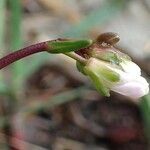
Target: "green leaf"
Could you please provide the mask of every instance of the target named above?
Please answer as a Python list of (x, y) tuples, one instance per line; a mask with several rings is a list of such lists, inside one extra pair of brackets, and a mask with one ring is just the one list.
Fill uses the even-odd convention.
[(2, 50), (4, 46), (3, 42), (4, 44), (4, 38), (5, 24), (5, 11), (6, 1), (5, 0), (1, 0), (0, 3), (0, 23), (1, 21), (0, 26), (0, 46)]
[(39, 112), (39, 111), (44, 109), (45, 110), (49, 110), (54, 107), (59, 106), (65, 103), (70, 102), (74, 100), (76, 100), (80, 98), (83, 98), (87, 93), (87, 89), (84, 87), (78, 87), (78, 88), (71, 90), (67, 90), (69, 91), (62, 92), (51, 97), (45, 100), (44, 104), (42, 100), (40, 100), (40, 99), (32, 103), (27, 108), (26, 106), (21, 109), (21, 112), (25, 113), (23, 114), (27, 113), (27, 114)]
[[(4, 44), (5, 32), (4, 33), (5, 29), (5, 25), (6, 27), (5, 22), (5, 17), (6, 13), (5, 15), (6, 4), (6, 0), (0, 0), (0, 41), (1, 55), (3, 54), (2, 48), (3, 50), (5, 46)], [(2, 92), (6, 91), (7, 87), (6, 89), (6, 83), (5, 83), (3, 74), (1, 72), (0, 77), (0, 93), (4, 93)]]
[(52, 41), (48, 42), (49, 49), (49, 53), (65, 53), (79, 50), (79, 49), (88, 47), (89, 46), (92, 44), (92, 40), (72, 40), (68, 41)]
[[(22, 8), (21, 1), (19, 0), (11, 1), (13, 0), (8, 0), (11, 13), (10, 14), (10, 38), (11, 36), (10, 45), (10, 49), (14, 50), (19, 49), (22, 45), (22, 41), (21, 28), (22, 12)], [(23, 71), (24, 69), (25, 71), (24, 66), (25, 66), (24, 61), (19, 61), (12, 65), (12, 80), (13, 78), (12, 85), (11, 84), (13, 90), (14, 89), (21, 88), (22, 86), (22, 81), (20, 80), (18, 80), (20, 75)]]
[(146, 136), (147, 136), (149, 145), (150, 147), (150, 92), (149, 94), (143, 97), (142, 98), (140, 101), (140, 107), (143, 119), (144, 125), (145, 128), (144, 128)]

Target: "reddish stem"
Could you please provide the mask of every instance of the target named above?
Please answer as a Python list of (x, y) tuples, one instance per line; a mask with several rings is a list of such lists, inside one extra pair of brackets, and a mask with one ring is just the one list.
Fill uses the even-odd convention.
[(35, 53), (46, 51), (48, 49), (47, 44), (47, 42), (44, 42), (40, 43), (33, 45), (30, 46), (17, 51), (11, 53), (4, 57), (0, 59), (0, 69), (1, 69), (14, 62), (27, 56), (31, 55)]

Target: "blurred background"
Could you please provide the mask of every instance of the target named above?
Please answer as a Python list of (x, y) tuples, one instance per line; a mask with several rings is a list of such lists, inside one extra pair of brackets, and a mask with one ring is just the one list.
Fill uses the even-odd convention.
[[(110, 98), (103, 97), (94, 89), (89, 80), (77, 71), (74, 61), (62, 55), (49, 55), (40, 53), (29, 57), (19, 61), (2, 70), (0, 74), (0, 150), (136, 150), (150, 150), (150, 95), (146, 96), (136, 102), (125, 97), (112, 92)], [(117, 46), (122, 51), (129, 54), (136, 63), (142, 68), (143, 74), (149, 81), (150, 77), (150, 0), (0, 0), (0, 55), (1, 57), (8, 53), (18, 49), (35, 43), (58, 38), (86, 38), (95, 39), (100, 33), (107, 32), (115, 32), (119, 34), (121, 39)]]

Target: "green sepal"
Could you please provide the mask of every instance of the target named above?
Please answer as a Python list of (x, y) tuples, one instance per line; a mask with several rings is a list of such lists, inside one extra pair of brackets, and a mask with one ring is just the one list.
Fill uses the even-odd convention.
[(80, 49), (85, 48), (91, 45), (92, 44), (92, 40), (70, 40), (66, 41), (52, 41), (48, 42), (48, 46), (49, 48), (48, 52), (51, 53), (65, 53), (79, 50)]
[(98, 51), (93, 49), (90, 53), (91, 56), (98, 59), (109, 62), (112, 64), (115, 64), (116, 65), (121, 69), (120, 63), (124, 60), (128, 60), (131, 61), (131, 59), (128, 55), (123, 53), (119, 51), (108, 50), (102, 51)]
[(85, 65), (84, 65), (81, 63), (77, 61), (76, 62), (76, 66), (79, 72), (80, 72), (85, 75), (86, 75), (85, 71), (84, 70)]
[(118, 65), (121, 61), (121, 59), (119, 59), (119, 57), (117, 53), (110, 51), (101, 51), (103, 52), (99, 51), (94, 51), (93, 49), (92, 56), (93, 57), (94, 57), (104, 61), (111, 62), (113, 64), (114, 64)]
[(120, 79), (120, 75), (116, 72), (108, 68), (104, 67), (101, 66), (99, 69), (99, 74), (103, 74), (101, 75), (107, 80), (111, 82), (118, 82)]
[(94, 85), (97, 90), (101, 95), (109, 97), (110, 95), (109, 91), (110, 91), (105, 85), (102, 81), (99, 76), (97, 76), (94, 72), (89, 69), (85, 67), (84, 69), (86, 73), (90, 78), (92, 81)]

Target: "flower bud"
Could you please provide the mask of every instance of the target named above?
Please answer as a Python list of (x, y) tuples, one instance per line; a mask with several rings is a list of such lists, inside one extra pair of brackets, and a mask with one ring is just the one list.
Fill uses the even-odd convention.
[[(106, 53), (106, 55), (99, 56), (98, 58), (91, 57), (87, 62), (86, 65), (84, 65), (80, 64), (80, 71), (86, 75), (91, 79), (96, 88), (102, 95), (106, 96), (110, 96), (110, 90), (111, 90), (134, 99), (137, 99), (149, 93), (149, 86), (146, 80), (141, 75), (141, 71), (139, 67), (129, 59), (126, 59), (126, 57), (122, 56), (118, 53), (113, 53), (115, 54)], [(105, 56), (108, 54), (108, 57)], [(110, 60), (109, 62), (109, 58), (110, 56)], [(101, 58), (106, 58), (104, 59)], [(107, 58), (107, 62), (106, 59)]]

